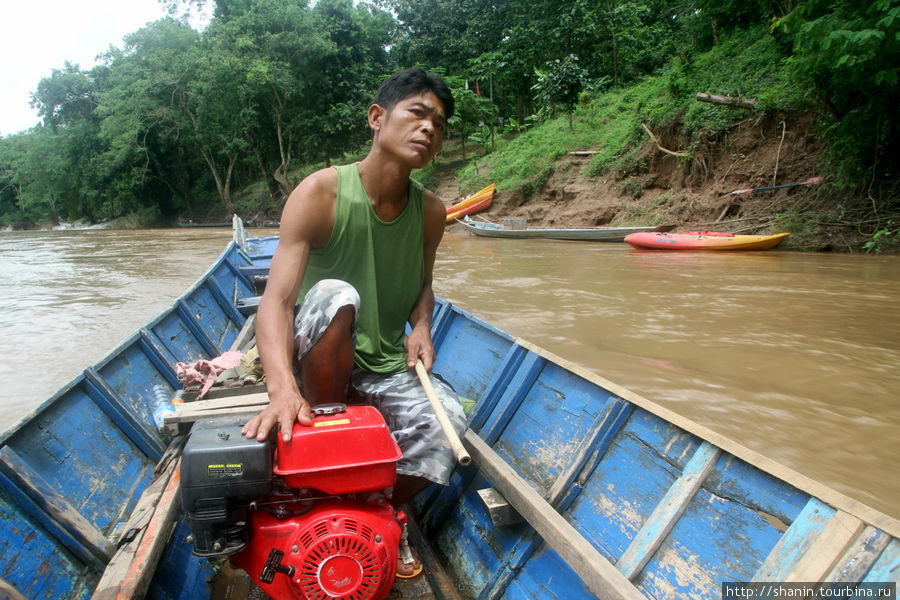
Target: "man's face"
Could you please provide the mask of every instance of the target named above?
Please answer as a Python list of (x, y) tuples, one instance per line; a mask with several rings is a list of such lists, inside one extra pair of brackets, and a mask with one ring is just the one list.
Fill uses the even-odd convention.
[(380, 136), (379, 141), (387, 149), (411, 161), (413, 168), (420, 168), (428, 164), (441, 148), (447, 124), (443, 105), (434, 93), (426, 92), (422, 94), (410, 96), (400, 101), (388, 112), (384, 113), (380, 123), (380, 129), (376, 130)]

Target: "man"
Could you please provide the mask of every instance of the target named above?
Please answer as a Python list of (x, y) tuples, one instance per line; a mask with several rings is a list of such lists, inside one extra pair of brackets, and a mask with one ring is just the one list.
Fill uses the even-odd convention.
[[(378, 407), (403, 452), (391, 501), (398, 508), (430, 483), (447, 484), (454, 457), (413, 370), (418, 359), (430, 371), (435, 357), (429, 328), (434, 306), (432, 275), (436, 252), (444, 231), (446, 210), (437, 196), (409, 178), (412, 170), (426, 166), (439, 150), (455, 103), (444, 81), (416, 67), (393, 74), (381, 87), (367, 113), (373, 137), (370, 153), (358, 164), (320, 170), (303, 180), (291, 194), (283, 211), (279, 243), (258, 312), (257, 344), (267, 380), (269, 405), (243, 427), (244, 436), (264, 440), (275, 427), (289, 441), (294, 423), (311, 424), (311, 405), (344, 401), (349, 394)], [(465, 417), (456, 395), (441, 381), (432, 382), (456, 429), (465, 430)], [(292, 367), (296, 359), (300, 386)], [(407, 321), (412, 331), (404, 335)], [(302, 300), (295, 317), (297, 298)]]

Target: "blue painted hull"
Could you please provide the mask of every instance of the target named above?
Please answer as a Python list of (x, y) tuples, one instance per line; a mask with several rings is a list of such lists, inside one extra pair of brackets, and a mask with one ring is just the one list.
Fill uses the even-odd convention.
[[(416, 501), (421, 524), (465, 598), (721, 598), (723, 581), (900, 581), (900, 522), (845, 497), (674, 414), (649, 401), (509, 335), (444, 301), (438, 302), (432, 330), (439, 358), (434, 368), (464, 397), (475, 401), (467, 443), (481, 443), (540, 498), (537, 508), (510, 501), (530, 523), (494, 527), (479, 499), (478, 489), (502, 486), (483, 463), (456, 470), (448, 487), (430, 489)], [(251, 239), (244, 250), (232, 244), (209, 271), (175, 303), (0, 438), (0, 577), (30, 598), (89, 598), (100, 579), (122, 526), (150, 481), (166, 443), (152, 424), (149, 403), (154, 383), (175, 390), (174, 363), (218, 355), (229, 348), (246, 320), (236, 305), (253, 294), (249, 276), (267, 269), (278, 238)], [(210, 565), (192, 556), (186, 527), (179, 521), (155, 572), (148, 597), (180, 599), (209, 598)], [(546, 532), (543, 511), (569, 528), (564, 540)]]

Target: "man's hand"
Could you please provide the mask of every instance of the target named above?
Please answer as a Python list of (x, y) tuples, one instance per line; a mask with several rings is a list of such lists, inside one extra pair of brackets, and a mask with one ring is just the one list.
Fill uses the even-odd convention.
[(265, 441), (271, 430), (276, 427), (280, 428), (283, 441), (290, 442), (292, 435), (293, 425), (295, 421), (308, 427), (312, 422), (310, 405), (298, 392), (286, 396), (270, 397), (269, 405), (244, 425), (242, 429), (242, 434), (249, 439), (255, 438), (259, 441)]
[(431, 371), (435, 356), (434, 349), (428, 327), (415, 327), (405, 341), (407, 350), (406, 361), (409, 369), (415, 369), (417, 360), (421, 360), (427, 371)]

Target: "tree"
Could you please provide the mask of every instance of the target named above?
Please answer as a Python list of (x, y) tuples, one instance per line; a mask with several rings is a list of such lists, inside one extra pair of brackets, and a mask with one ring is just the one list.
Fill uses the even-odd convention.
[(123, 49), (113, 49), (106, 57), (110, 72), (106, 88), (100, 96), (97, 113), (102, 119), (100, 133), (106, 148), (95, 158), (95, 168), (132, 209), (137, 208), (139, 200), (148, 205), (157, 205), (163, 214), (174, 214), (185, 208), (189, 213), (194, 211), (193, 186), (197, 178), (198, 161), (205, 152), (195, 122), (191, 120), (191, 99), (198, 95), (197, 78), (200, 71), (200, 35), (184, 23), (168, 18), (151, 24), (125, 37)]
[[(61, 198), (64, 212), (73, 217), (85, 217), (93, 222), (108, 216), (110, 206), (106, 201), (101, 182), (95, 170), (91, 168), (91, 160), (100, 150), (103, 144), (99, 136), (100, 118), (96, 111), (99, 96), (109, 74), (107, 67), (99, 66), (84, 72), (76, 65), (66, 62), (63, 69), (54, 69), (50, 77), (42, 78), (34, 95), (32, 103), (38, 110), (47, 131), (41, 130), (39, 135), (52, 137), (52, 143), (47, 144), (58, 158), (55, 162), (55, 167), (63, 172), (57, 179), (55, 201)], [(35, 181), (41, 178), (33, 173), (24, 172), (18, 175), (20, 182), (27, 180)], [(20, 168), (28, 170), (24, 163)]]
[(321, 30), (332, 44), (333, 51), (326, 57), (315, 84), (317, 88), (315, 113), (303, 138), (307, 147), (317, 151), (307, 153), (308, 158), (315, 160), (323, 158), (328, 165), (331, 158), (358, 147), (368, 138), (370, 132), (365, 115), (374, 93), (383, 77), (394, 69), (386, 49), (394, 23), (387, 13), (364, 5), (355, 5), (349, 0), (320, 0), (312, 10)]
[[(807, 0), (774, 24), (772, 33), (792, 44), (794, 56), (790, 60), (795, 77), (814, 84), (821, 105), (829, 116), (826, 139), (844, 184), (862, 188), (859, 180), (865, 178), (868, 193), (878, 179), (890, 179), (896, 182), (896, 157), (900, 151), (900, 117), (896, 108), (900, 103), (900, 9), (899, 0), (878, 0), (870, 2)], [(896, 189), (887, 189), (885, 195), (896, 194)]]
[(538, 71), (538, 82), (534, 87), (536, 95), (545, 107), (553, 109), (556, 105), (563, 105), (568, 115), (569, 127), (573, 129), (573, 117), (574, 107), (578, 101), (579, 95), (586, 85), (587, 79), (587, 72), (578, 65), (578, 57), (570, 55), (562, 61), (558, 60), (548, 63), (546, 71)]
[[(222, 52), (231, 47), (239, 71), (232, 79), (250, 101), (247, 114), (255, 119), (248, 125), (257, 146), (271, 143), (277, 150), (277, 165), (269, 172), (278, 184), (282, 196), (286, 197), (294, 187), (288, 176), (297, 143), (308, 132), (309, 124), (315, 120), (321, 73), (328, 69), (328, 57), (334, 54), (334, 44), (327, 39), (310, 10), (302, 3), (285, 3), (278, 0), (245, 0), (227, 3), (227, 12), (217, 2), (217, 13), (227, 13), (227, 19), (219, 18), (210, 25), (210, 43)], [(267, 155), (259, 154), (261, 160), (268, 160)]]
[[(470, 89), (463, 88), (452, 88), (455, 107), (455, 114), (451, 121), (450, 125), (461, 136), (463, 156), (465, 159), (466, 153), (465, 141), (486, 127), (492, 132), (497, 119), (497, 109), (487, 98), (477, 95)], [(480, 135), (476, 141), (484, 143), (486, 136)]]

